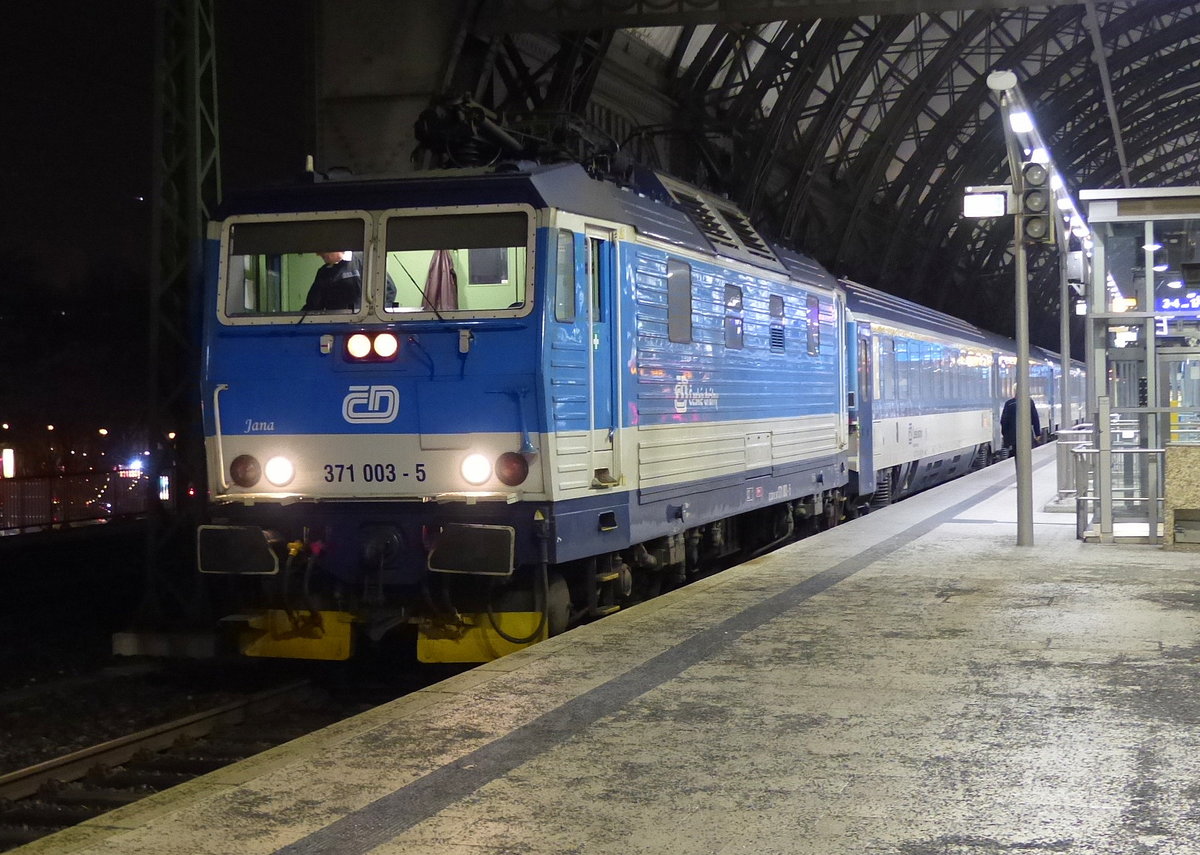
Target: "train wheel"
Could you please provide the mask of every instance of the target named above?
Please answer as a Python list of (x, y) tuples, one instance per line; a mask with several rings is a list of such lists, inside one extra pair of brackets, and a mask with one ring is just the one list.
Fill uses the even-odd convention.
[(827, 529), (836, 526), (842, 518), (844, 509), (844, 499), (840, 496), (836, 496), (827, 500), (824, 505), (822, 523), (822, 529)]
[(892, 471), (889, 469), (877, 473), (876, 488), (875, 492), (872, 496), (869, 507), (873, 510), (882, 508), (891, 504), (892, 488)]
[(569, 587), (562, 575), (556, 572), (550, 572), (548, 580), (547, 617), (548, 623), (548, 635), (552, 636), (560, 634), (568, 628), (571, 614), (571, 603)]
[[(562, 575), (550, 570), (547, 579), (547, 589), (546, 613), (548, 637), (562, 633), (569, 627), (571, 611), (571, 602), (569, 588)], [(536, 612), (542, 594), (531, 587), (522, 587), (506, 590), (496, 596), (492, 603), (492, 609), (496, 612)], [(535, 580), (534, 585), (540, 584)]]

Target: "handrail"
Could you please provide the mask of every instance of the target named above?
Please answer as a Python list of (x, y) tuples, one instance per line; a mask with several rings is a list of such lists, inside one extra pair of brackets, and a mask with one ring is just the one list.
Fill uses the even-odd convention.
[(214, 389), (213, 396), (213, 403), (215, 430), (215, 439), (217, 460), (219, 469), (222, 490), (228, 490), (230, 485), (225, 476), (226, 469), (223, 457), (223, 444), (221, 428), (221, 418), (219, 402), (220, 393), (228, 389), (228, 384), (217, 384)]

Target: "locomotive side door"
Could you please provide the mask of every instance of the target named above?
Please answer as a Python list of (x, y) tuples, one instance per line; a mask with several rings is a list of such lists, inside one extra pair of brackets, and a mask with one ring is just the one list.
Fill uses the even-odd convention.
[(619, 411), (615, 401), (618, 380), (616, 371), (617, 269), (614, 236), (613, 231), (589, 226), (586, 231), (587, 277), (587, 320), (590, 345), (588, 349), (591, 406), (589, 451), (592, 471), (591, 485), (592, 489), (606, 489), (617, 485), (620, 480), (618, 455), (614, 453)]

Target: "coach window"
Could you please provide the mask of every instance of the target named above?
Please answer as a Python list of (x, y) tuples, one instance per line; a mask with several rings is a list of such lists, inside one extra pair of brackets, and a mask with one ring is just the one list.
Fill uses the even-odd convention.
[(317, 274), (326, 264), (326, 257), (337, 256), (338, 273), (339, 299), (336, 304), (327, 300), (312, 313), (351, 312), (360, 309), (365, 220), (358, 218), (235, 222), (229, 226), (224, 281), (224, 307), (226, 316), (258, 316), (302, 313)]
[(557, 260), (557, 274), (555, 296), (555, 317), (558, 322), (573, 323), (576, 317), (576, 274), (574, 234), (570, 230), (560, 229), (558, 233)]
[(880, 385), (879, 398), (884, 401), (894, 401), (896, 397), (896, 368), (895, 345), (894, 339), (890, 336), (885, 335), (876, 337), (879, 349), (878, 368), (878, 374)]
[(928, 342), (918, 342), (920, 365), (919, 369), (920, 377), (920, 388), (919, 395), (921, 400), (927, 405), (935, 401), (937, 396), (935, 369), (935, 360), (934, 345)]
[(809, 295), (806, 299), (807, 319), (807, 353), (811, 356), (820, 355), (820, 311), (819, 298)]
[(779, 295), (770, 295), (769, 299), (770, 327), (770, 349), (772, 353), (783, 353), (785, 349), (784, 321), (785, 317), (785, 306), (783, 297)]
[(727, 283), (724, 287), (724, 331), (725, 347), (732, 349), (740, 349), (744, 348), (743, 313), (743, 293), (741, 288)]
[(692, 273), (690, 265), (676, 259), (667, 259), (667, 309), (668, 337), (671, 342), (688, 343), (693, 342), (692, 321)]
[(908, 347), (909, 341), (902, 339), (895, 339), (896, 381), (896, 397), (898, 401), (906, 401), (910, 396), (910, 368)]

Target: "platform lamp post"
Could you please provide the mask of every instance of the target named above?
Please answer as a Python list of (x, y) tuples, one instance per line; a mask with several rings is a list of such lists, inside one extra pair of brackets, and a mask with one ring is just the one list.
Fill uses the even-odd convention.
[[(1060, 268), (1065, 264), (1066, 240), (1059, 240), (1059, 234), (1065, 235), (1064, 225), (1082, 241), (1088, 234), (1087, 227), (1065, 190), (1061, 177), (1055, 169), (1047, 147), (1037, 131), (1030, 111), (1012, 71), (1000, 70), (990, 73), (986, 83), (999, 97), (1012, 185), (984, 188), (968, 188), (963, 210), (966, 215), (972, 191), (1005, 191), (994, 195), (1005, 202), (1004, 211), (988, 215), (1012, 214), (1014, 218), (1015, 294), (1015, 332), (1017, 343), (1016, 424), (1016, 451), (1018, 546), (1033, 546), (1032, 459), (1032, 430), (1029, 367), (1030, 348), (1029, 333), (1027, 243), (1054, 244)], [(1062, 345), (1063, 373), (1065, 378), (1070, 368), (1070, 343), (1064, 338)], [(1064, 420), (1068, 414), (1069, 400), (1064, 396), (1062, 403)], [(1065, 299), (1060, 310), (1066, 316), (1068, 309)]]

